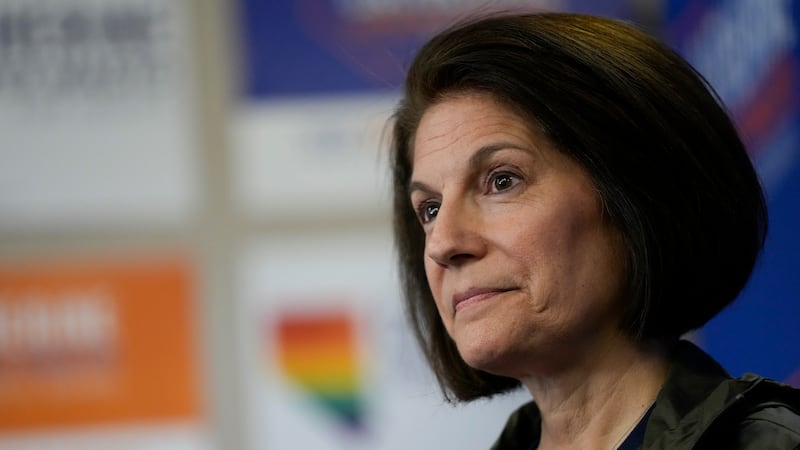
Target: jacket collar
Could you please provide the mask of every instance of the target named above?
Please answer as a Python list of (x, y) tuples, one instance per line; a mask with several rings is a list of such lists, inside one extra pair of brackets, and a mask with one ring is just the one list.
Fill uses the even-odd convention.
[(735, 380), (712, 358), (689, 341), (679, 341), (673, 350), (672, 361), (667, 380), (656, 400), (654, 409), (648, 423), (642, 448), (647, 450), (685, 448), (692, 448), (718, 417), (758, 384), (762, 379), (754, 377)]

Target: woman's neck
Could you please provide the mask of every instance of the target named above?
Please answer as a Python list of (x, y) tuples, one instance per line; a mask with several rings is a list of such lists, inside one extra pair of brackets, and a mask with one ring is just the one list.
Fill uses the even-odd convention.
[(665, 346), (637, 343), (626, 337), (621, 336), (602, 346), (595, 346), (581, 358), (576, 358), (581, 364), (544, 376), (531, 376), (521, 379), (538, 405), (542, 419), (539, 449), (559, 448), (614, 450), (632, 430), (652, 404), (665, 381), (668, 368), (668, 353)]

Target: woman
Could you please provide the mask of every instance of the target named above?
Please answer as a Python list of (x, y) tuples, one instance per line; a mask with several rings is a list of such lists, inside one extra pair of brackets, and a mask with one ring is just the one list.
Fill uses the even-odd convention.
[(753, 376), (735, 380), (698, 348), (678, 337), (704, 324), (735, 298), (746, 282), (764, 242), (767, 221), (764, 199), (756, 174), (729, 118), (701, 77), (673, 51), (636, 29), (612, 20), (571, 14), (499, 15), (456, 26), (436, 36), (419, 51), (408, 73), (403, 99), (395, 116), (392, 155), (395, 231), (409, 316), (418, 340), (448, 400), (468, 401), (525, 386), (534, 399), (511, 416), (494, 449), (735, 448), (800, 448), (800, 396), (795, 389)]

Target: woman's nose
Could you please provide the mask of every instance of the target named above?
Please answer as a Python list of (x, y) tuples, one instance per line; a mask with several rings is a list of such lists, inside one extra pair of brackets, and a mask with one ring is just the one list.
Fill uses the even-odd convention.
[(480, 230), (480, 216), (468, 207), (460, 205), (450, 205), (442, 204), (429, 232), (426, 237), (425, 247), (427, 256), (441, 266), (456, 266), (465, 264), (470, 261), (481, 257), (484, 251), (484, 245)]

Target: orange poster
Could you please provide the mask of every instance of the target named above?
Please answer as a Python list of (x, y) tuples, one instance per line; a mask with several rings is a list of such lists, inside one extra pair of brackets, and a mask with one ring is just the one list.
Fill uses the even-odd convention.
[(31, 265), (9, 264), (0, 267), (0, 431), (131, 421), (192, 418), (198, 415), (199, 408), (194, 319), (195, 296), (189, 265), (184, 261), (172, 258), (60, 263)]

